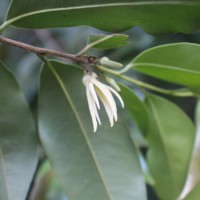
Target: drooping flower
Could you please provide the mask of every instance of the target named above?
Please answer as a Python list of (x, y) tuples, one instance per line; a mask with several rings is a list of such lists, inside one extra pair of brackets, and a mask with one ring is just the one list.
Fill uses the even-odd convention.
[(109, 119), (111, 127), (114, 125), (114, 121), (117, 121), (117, 107), (114, 99), (112, 93), (118, 98), (121, 103), (122, 107), (124, 107), (124, 104), (122, 99), (118, 93), (112, 88), (107, 85), (100, 82), (97, 78), (98, 78), (96, 73), (89, 71), (87, 71), (84, 76), (82, 80), (86, 88), (86, 94), (90, 113), (92, 120), (94, 131), (95, 133), (97, 129), (97, 121), (101, 126), (101, 120), (100, 120), (97, 108), (100, 109), (100, 105), (99, 100), (100, 99), (103, 104)]

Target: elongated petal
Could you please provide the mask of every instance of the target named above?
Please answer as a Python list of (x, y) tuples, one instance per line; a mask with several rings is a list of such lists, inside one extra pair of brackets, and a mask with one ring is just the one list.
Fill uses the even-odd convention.
[[(117, 118), (117, 109), (116, 104), (112, 95), (107, 85), (103, 84), (100, 82), (96, 80), (93, 81), (93, 82), (96, 87), (101, 91), (107, 100), (110, 105), (111, 109), (113, 113), (113, 115), (115, 119), (116, 122)], [(98, 92), (97, 93), (98, 95)]]
[(111, 92), (115, 94), (115, 95), (119, 100), (123, 108), (124, 108), (124, 103), (121, 97), (117, 91), (116, 91), (111, 87), (107, 86)]
[(98, 108), (99, 110), (100, 108), (100, 106), (99, 101), (97, 95), (95, 91), (93, 83), (89, 83), (89, 89), (92, 96)]
[(92, 104), (93, 110), (95, 114), (95, 116), (99, 124), (100, 125), (101, 125), (101, 121), (98, 113), (97, 107), (95, 103), (94, 98), (91, 102)]
[(102, 102), (106, 111), (107, 114), (110, 122), (110, 126), (113, 127), (114, 123), (114, 118), (113, 113), (111, 109), (110, 105), (107, 101), (106, 99), (102, 99)]
[(109, 102), (108, 101), (108, 100), (103, 92), (98, 88), (96, 88), (97, 93), (99, 97), (103, 104), (109, 119), (111, 127), (114, 125), (114, 117), (112, 109)]
[(85, 86), (86, 87), (89, 83), (88, 75), (86, 74), (82, 79), (82, 81)]
[(94, 132), (96, 132), (97, 128), (97, 123), (95, 113), (93, 106), (93, 102), (91, 101), (95, 101), (91, 98), (91, 95), (87, 84), (86, 89), (86, 94), (88, 102), (89, 109), (92, 120)]

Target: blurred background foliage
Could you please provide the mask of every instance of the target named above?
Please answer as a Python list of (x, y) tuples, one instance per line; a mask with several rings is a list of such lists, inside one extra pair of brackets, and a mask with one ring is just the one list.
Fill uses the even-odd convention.
[[(66, 28), (58, 29), (32, 30), (25, 30), (9, 27), (6, 31), (4, 36), (33, 45), (71, 53), (78, 53), (86, 44), (88, 35), (101, 33), (104, 34), (109, 34), (109, 32), (105, 32), (86, 26), (79, 27)], [(37, 109), (36, 111), (38, 88), (38, 84), (41, 62), (35, 54), (27, 52), (21, 49), (3, 44), (0, 44), (0, 58), (14, 73), (19, 82), (22, 89), (32, 109), (33, 113), (37, 116)], [(185, 42), (200, 43), (200, 30), (192, 34), (177, 34), (152, 36), (145, 32), (139, 27), (135, 27), (122, 33), (129, 35), (129, 40), (131, 42), (127, 45), (118, 49), (105, 51), (92, 51), (91, 54), (99, 57), (106, 56), (113, 60), (118, 61), (124, 64), (128, 63), (137, 55), (144, 50), (158, 45), (179, 42)], [(38, 165), (38, 171), (35, 179), (32, 184), (32, 190), (29, 195), (30, 200), (67, 200), (67, 198), (64, 194), (59, 186), (48, 162), (43, 154), (42, 150), (40, 150), (41, 154), (40, 165)], [(195, 100), (194, 98), (188, 98), (166, 97), (179, 105), (193, 119), (194, 114)], [(177, 88), (177, 86), (173, 84), (155, 79), (133, 72), (128, 71), (129, 75), (137, 78), (164, 88)], [(9, 0), (0, 0), (0, 23), (3, 23), (7, 8), (10, 2)], [(149, 200), (156, 200), (157, 198), (151, 189), (147, 184)], [(142, 150), (145, 155), (146, 148), (142, 146)], [(70, 63), (69, 61), (61, 59), (62, 61)]]

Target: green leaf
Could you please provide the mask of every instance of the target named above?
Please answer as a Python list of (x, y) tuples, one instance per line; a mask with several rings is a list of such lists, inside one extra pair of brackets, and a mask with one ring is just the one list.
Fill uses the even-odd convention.
[(187, 195), (189, 196), (185, 196), (187, 197), (183, 199), (185, 200), (195, 200), (199, 199), (200, 193), (200, 183), (198, 183), (194, 189)]
[(1, 114), (0, 123), (0, 199), (5, 200), (25, 200), (36, 166), (37, 162), (36, 145), (36, 129), (30, 110), (20, 89), (14, 77), (11, 72), (6, 69), (2, 63), (0, 63), (0, 116)]
[(121, 90), (120, 94), (125, 104), (125, 108), (127, 108), (129, 112), (135, 121), (138, 126), (140, 130), (145, 135), (146, 135), (148, 127), (148, 114), (145, 106), (143, 102), (127, 87), (125, 85), (119, 84)]
[[(127, 40), (128, 36), (128, 35), (123, 34), (119, 34), (107, 35), (100, 34), (98, 35), (89, 35), (88, 42), (89, 45), (94, 44), (92, 47), (92, 48), (101, 49), (108, 49), (117, 48), (128, 44), (126, 40)], [(107, 37), (110, 36), (109, 38)], [(106, 39), (107, 38), (109, 39)]]
[(179, 199), (185, 199), (186, 196), (197, 186), (200, 181), (200, 101), (197, 106), (196, 113), (196, 134), (194, 147), (192, 157), (190, 164), (190, 166), (186, 181), (183, 189), (180, 195)]
[(89, 0), (85, 1), (63, 0), (46, 0), (41, 2), (40, 0), (25, 1), (19, 0), (13, 0), (9, 9), (4, 26), (9, 24), (15, 26), (25, 28), (30, 28), (34, 29), (43, 28), (64, 27), (71, 26), (90, 25), (103, 30), (115, 32), (125, 30), (135, 26), (142, 26), (147, 32), (154, 33), (163, 33), (180, 32), (189, 33), (200, 28), (200, 3), (197, 1), (183, 0), (185, 1), (172, 1), (168, 0), (164, 1), (146, 1), (148, 0), (138, 1), (128, 0), (125, 2), (121, 0)]
[(69, 199), (84, 200), (119, 200), (124, 199), (128, 200), (137, 199), (145, 200), (146, 198), (144, 182), (137, 155), (137, 151), (132, 142), (129, 134), (120, 116), (118, 116), (118, 121), (112, 129), (108, 124), (108, 119), (105, 112), (101, 113), (102, 125), (98, 127), (97, 134), (93, 133), (91, 118), (89, 113), (86, 99), (85, 88), (82, 83), (83, 72), (79, 69), (73, 66), (63, 64), (58, 62), (52, 61), (49, 69), (45, 64), (41, 76), (41, 86), (39, 100), (39, 128), (40, 136), (43, 146), (48, 157), (57, 176)]
[(200, 49), (200, 45), (189, 43), (175, 43), (177, 44), (164, 45), (156, 47), (150, 49), (145, 51), (135, 58), (129, 65), (134, 69), (148, 75), (164, 80), (178, 84), (193, 87), (200, 87), (200, 58), (199, 53)]
[(175, 105), (168, 101), (162, 98), (153, 95), (149, 95), (146, 100), (146, 104), (149, 110), (150, 120), (149, 132), (148, 139), (150, 148), (148, 154), (148, 161), (151, 173), (153, 176), (156, 183), (155, 189), (160, 198), (166, 200), (176, 200), (183, 187), (187, 174), (193, 146), (194, 138), (194, 132), (195, 132), (193, 124), (186, 114)]

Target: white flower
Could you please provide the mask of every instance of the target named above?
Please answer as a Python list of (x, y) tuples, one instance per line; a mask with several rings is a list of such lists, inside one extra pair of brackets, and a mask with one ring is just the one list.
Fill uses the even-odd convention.
[(90, 113), (92, 120), (94, 131), (95, 133), (97, 129), (97, 121), (101, 126), (101, 123), (98, 112), (97, 108), (100, 109), (100, 105), (99, 100), (100, 99), (104, 106), (110, 122), (111, 128), (113, 125), (115, 120), (116, 122), (117, 120), (117, 107), (114, 99), (112, 95), (112, 92), (118, 98), (121, 103), (122, 107), (124, 107), (124, 104), (122, 99), (118, 93), (112, 88), (104, 84), (97, 80), (97, 74), (93, 72), (89, 71), (90, 72), (87, 71), (82, 80), (86, 88), (86, 94)]

